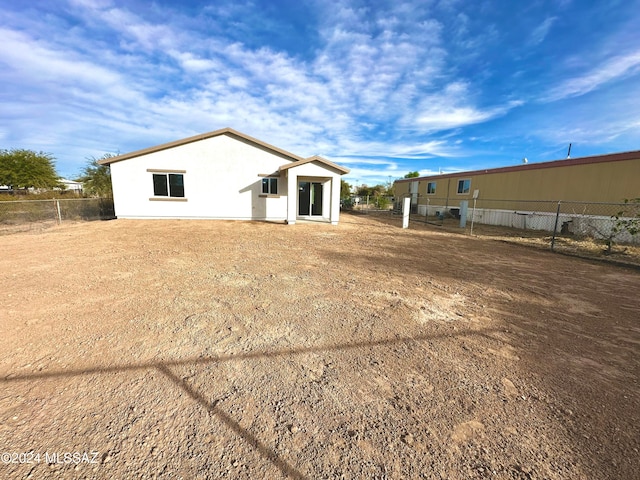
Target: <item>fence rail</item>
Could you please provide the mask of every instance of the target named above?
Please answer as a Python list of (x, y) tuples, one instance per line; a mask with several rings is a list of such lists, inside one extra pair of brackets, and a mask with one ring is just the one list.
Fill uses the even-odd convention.
[(108, 198), (75, 198), (71, 199), (24, 200), (14, 201), (0, 201), (0, 232), (5, 233), (45, 228), (54, 225), (72, 221), (86, 221), (103, 220), (115, 218), (113, 200)]

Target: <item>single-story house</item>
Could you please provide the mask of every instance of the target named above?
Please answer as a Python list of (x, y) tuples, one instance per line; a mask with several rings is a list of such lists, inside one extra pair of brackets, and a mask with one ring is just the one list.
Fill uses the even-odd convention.
[(65, 178), (61, 178), (59, 181), (60, 185), (64, 185), (64, 190), (69, 191), (78, 192), (82, 192), (83, 188), (83, 183), (81, 182), (69, 180)]
[[(53, 190), (61, 190), (77, 192), (82, 192), (83, 188), (83, 183), (66, 179), (67, 178), (59, 178), (58, 181), (59, 187), (54, 187)], [(13, 187), (6, 185), (0, 185), (0, 191), (5, 192), (13, 192)], [(39, 188), (29, 187), (26, 191), (33, 192), (38, 192), (47, 191), (47, 188)]]
[(117, 218), (157, 219), (162, 218), (195, 219), (221, 219), (283, 221), (291, 225), (298, 220), (311, 220), (338, 224), (340, 210), (340, 180), (349, 170), (318, 156), (304, 158), (229, 128), (225, 128), (211, 132), (102, 160), (97, 163), (110, 166), (115, 210)]

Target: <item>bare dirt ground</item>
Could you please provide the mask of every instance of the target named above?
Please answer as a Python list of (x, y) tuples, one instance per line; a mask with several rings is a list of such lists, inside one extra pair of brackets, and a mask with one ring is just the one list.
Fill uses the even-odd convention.
[(340, 226), (301, 224), (292, 227), (263, 223), (195, 221), (113, 221), (65, 225), (42, 232), (0, 236), (0, 454), (0, 478), (375, 478), (624, 479), (639, 478), (640, 421), (640, 272), (484, 239), (416, 229), (402, 230), (367, 217), (343, 215)]
[[(541, 230), (528, 229), (480, 224), (475, 223), (472, 235), (470, 221), (463, 230), (459, 226), (460, 220), (453, 218), (427, 220), (423, 215), (411, 215), (410, 225), (412, 229), (426, 230), (474, 236), (548, 250), (550, 250), (553, 237), (552, 232)], [(554, 252), (626, 266), (640, 267), (640, 244), (622, 244), (614, 241), (612, 248), (608, 251), (605, 240), (560, 233), (556, 237), (554, 243)], [(377, 221), (400, 227), (402, 223), (401, 214), (377, 211), (366, 213), (355, 211), (355, 214), (375, 216)]]

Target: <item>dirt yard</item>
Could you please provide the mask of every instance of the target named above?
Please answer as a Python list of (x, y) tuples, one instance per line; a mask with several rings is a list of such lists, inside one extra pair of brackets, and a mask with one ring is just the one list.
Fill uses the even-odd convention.
[(0, 454), (0, 478), (270, 478), (637, 479), (640, 468), (640, 272), (489, 240), (423, 230), (402, 230), (367, 217), (343, 215), (340, 227), (318, 224), (278, 225), (263, 223), (196, 221), (112, 221), (65, 225), (42, 232), (0, 236)]

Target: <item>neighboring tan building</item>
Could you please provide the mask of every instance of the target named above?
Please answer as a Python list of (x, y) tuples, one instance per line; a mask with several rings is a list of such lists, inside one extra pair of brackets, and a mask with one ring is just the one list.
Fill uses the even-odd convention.
[(229, 128), (216, 131), (98, 161), (104, 165), (110, 165), (113, 190), (115, 213), (118, 218), (175, 218), (285, 221), (289, 224), (295, 224), (297, 220), (310, 220), (338, 224), (340, 209), (340, 179), (349, 170), (318, 156), (303, 158)]
[(395, 196), (400, 197), (413, 194), (418, 197), (444, 200), (446, 206), (458, 206), (461, 200), (473, 200), (474, 191), (478, 190), (478, 198), (494, 200), (520, 200), (600, 202), (620, 203), (627, 199), (640, 197), (640, 151), (627, 152), (537, 163), (456, 173), (397, 180), (395, 184)]
[(397, 180), (394, 186), (397, 206), (403, 197), (411, 196), (411, 213), (431, 217), (462, 216), (473, 207), (471, 214), (476, 223), (551, 231), (561, 227), (570, 233), (583, 234), (591, 230), (598, 230), (595, 223), (609, 224), (613, 214), (623, 210), (628, 214), (631, 210), (596, 204), (621, 204), (627, 199), (640, 198), (640, 151), (628, 152), (472, 171)]

